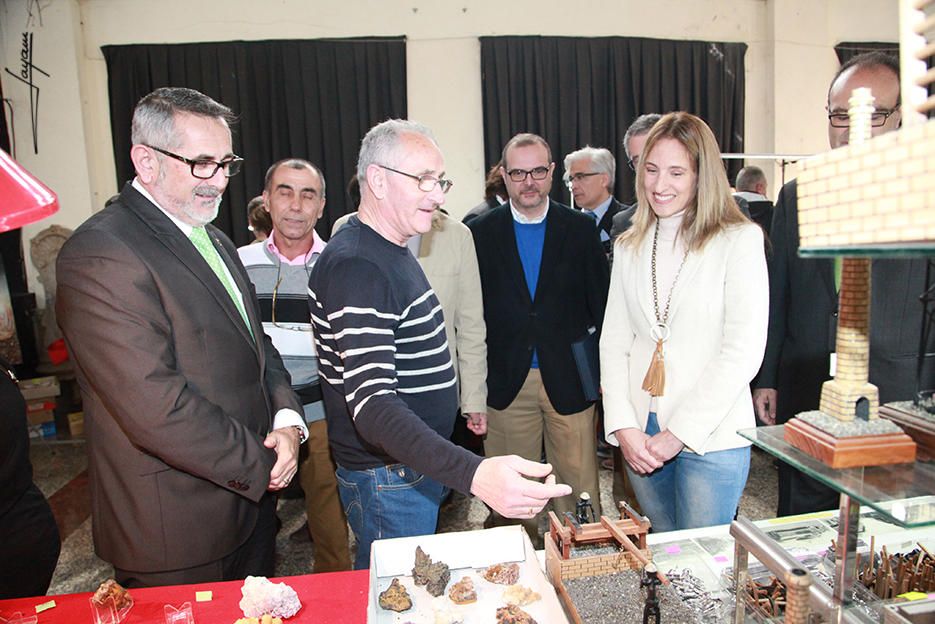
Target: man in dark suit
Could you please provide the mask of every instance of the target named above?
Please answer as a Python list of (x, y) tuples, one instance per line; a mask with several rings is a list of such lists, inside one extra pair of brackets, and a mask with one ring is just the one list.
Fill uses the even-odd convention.
[[(627, 157), (628, 166), (635, 172), (643, 149), (651, 129), (662, 116), (658, 114), (652, 113), (641, 115), (632, 122), (625, 133), (623, 144)], [(614, 501), (627, 501), (639, 511), (639, 506), (625, 467), (625, 462), (618, 446), (613, 448), (613, 460), (614, 474), (612, 490)], [(622, 209), (612, 218), (612, 225), (610, 233), (611, 247), (608, 259), (612, 265), (614, 252), (613, 241), (630, 227), (636, 208), (636, 203), (630, 206), (623, 205)]]
[(765, 174), (761, 168), (751, 165), (742, 168), (737, 175), (735, 183), (736, 191), (733, 195), (742, 211), (755, 222), (762, 227), (768, 238), (770, 230), (774, 206), (767, 196), (767, 182)]
[[(607, 263), (593, 220), (548, 198), (554, 167), (548, 143), (536, 134), (518, 134), (503, 149), (501, 171), (510, 201), (471, 222), (480, 270), (487, 335), (488, 381), (488, 430), (485, 448), (487, 456), (514, 454), (539, 462), (544, 442), (546, 456), (559, 482), (570, 484), (573, 494), (554, 500), (556, 510), (574, 512), (576, 499), (584, 490), (590, 494), (595, 513), (599, 513), (594, 404), (585, 398), (572, 350), (572, 343), (601, 329), (609, 282)], [(539, 536), (535, 518), (523, 522), (532, 538)]]
[(599, 231), (599, 236), (606, 253), (610, 253), (612, 239), (610, 233), (614, 216), (625, 207), (613, 197), (616, 171), (616, 162), (611, 152), (605, 148), (596, 148), (587, 146), (570, 153), (564, 159), (565, 174), (564, 181), (569, 188), (573, 199), (573, 205), (593, 220)]
[(231, 241), (209, 223), (215, 218), (228, 177), (238, 172), (241, 160), (231, 152), (230, 109), (191, 89), (163, 88), (140, 100), (133, 117), (131, 158), (137, 174), (113, 204), (88, 219), (63, 246), (57, 262), (57, 315), (76, 366), (85, 411), (94, 540), (97, 554), (114, 565), (117, 581), (131, 587), (230, 580), (274, 573), (275, 491), (287, 485), (297, 470), (298, 445), (308, 434), (280, 357), (263, 331), (256, 297)]
[[(651, 113), (641, 115), (631, 123), (624, 136), (623, 145), (628, 159), (627, 163), (631, 170), (635, 172), (644, 146), (650, 131), (657, 121), (661, 118), (661, 114)], [(636, 208), (636, 204), (625, 207), (614, 216), (610, 236), (612, 241), (629, 228)], [(611, 249), (610, 260), (613, 261), (613, 251)]]
[[(838, 304), (835, 260), (798, 258), (799, 237), (796, 186), (795, 179), (781, 189), (775, 209), (771, 229), (772, 254), (769, 259), (770, 281), (770, 321), (766, 351), (761, 369), (753, 384), (753, 396), (758, 418), (766, 424), (783, 423), (802, 411), (818, 409), (821, 384), (830, 377), (830, 354), (834, 350)], [(917, 298), (925, 287), (925, 260), (875, 259), (872, 266), (870, 349), (870, 382), (879, 387), (880, 403), (911, 398), (914, 392), (922, 310)], [(876, 99), (871, 131), (874, 136), (899, 128), (899, 68), (897, 59), (878, 53), (857, 56), (840, 68), (832, 81), (828, 97), (829, 141), (833, 149), (847, 144), (847, 101), (854, 88), (870, 87)], [(837, 508), (838, 494), (784, 463), (780, 465), (778, 516)], [(935, 380), (935, 361), (929, 360), (923, 370), (924, 386), (930, 388)]]

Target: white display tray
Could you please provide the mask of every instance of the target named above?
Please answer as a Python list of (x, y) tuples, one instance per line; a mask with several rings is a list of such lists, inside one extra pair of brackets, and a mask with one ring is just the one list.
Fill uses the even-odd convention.
[[(541, 599), (522, 608), (540, 624), (568, 624), (567, 619), (553, 588), (543, 573), (529, 538), (520, 525), (490, 529), (381, 540), (372, 543), (367, 620), (369, 624), (433, 624), (444, 621), (457, 621), (466, 624), (488, 624), (495, 621), (496, 608), (507, 605), (501, 596), (508, 586), (493, 584), (482, 578), (483, 569), (496, 563), (515, 562), (520, 566), (520, 577), (518, 583), (540, 594)], [(451, 570), (451, 577), (445, 592), (437, 598), (430, 595), (425, 588), (413, 585), (412, 572), (417, 545), (435, 561), (445, 562)], [(377, 596), (389, 586), (393, 578), (399, 578), (413, 600), (413, 607), (402, 613), (384, 610), (379, 605)], [(447, 597), (447, 589), (466, 575), (472, 576), (478, 600), (470, 605), (456, 605)]]

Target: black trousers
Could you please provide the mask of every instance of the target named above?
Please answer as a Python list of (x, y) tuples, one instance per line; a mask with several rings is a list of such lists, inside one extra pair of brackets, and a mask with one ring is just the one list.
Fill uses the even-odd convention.
[(778, 505), (777, 516), (795, 515), (835, 509), (839, 508), (840, 494), (835, 491), (784, 462), (779, 461), (778, 478)]
[(40, 596), (47, 592), (58, 560), (61, 545), (60, 536), (52, 511), (40, 490), (33, 484), (11, 508), (0, 517), (0, 599)]
[(267, 492), (259, 503), (260, 509), (256, 525), (248, 540), (231, 553), (220, 559), (196, 566), (178, 570), (147, 572), (123, 570), (115, 567), (115, 580), (126, 588), (132, 588), (228, 581), (244, 579), (247, 575), (273, 577), (275, 570), (275, 539), (277, 530), (275, 510), (277, 498), (274, 494)]

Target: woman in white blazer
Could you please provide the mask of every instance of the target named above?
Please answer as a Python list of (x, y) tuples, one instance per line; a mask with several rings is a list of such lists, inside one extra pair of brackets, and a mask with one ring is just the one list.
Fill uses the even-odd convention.
[(756, 426), (749, 384), (759, 368), (765, 346), (768, 318), (768, 281), (762, 230), (743, 216), (732, 197), (715, 138), (706, 124), (695, 116), (681, 112), (665, 115), (650, 131), (638, 168), (636, 185), (638, 204), (631, 228), (616, 241), (615, 258), (600, 345), (605, 431), (608, 442), (621, 447), (637, 499), (657, 532), (731, 522), (749, 472), (749, 442), (735, 434), (738, 429)]

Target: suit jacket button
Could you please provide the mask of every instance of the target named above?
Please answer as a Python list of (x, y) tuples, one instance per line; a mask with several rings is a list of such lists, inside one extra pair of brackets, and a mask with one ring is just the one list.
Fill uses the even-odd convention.
[(232, 488), (233, 489), (237, 489), (239, 485), (238, 481), (233, 480), (229, 480), (227, 483), (228, 487)]

